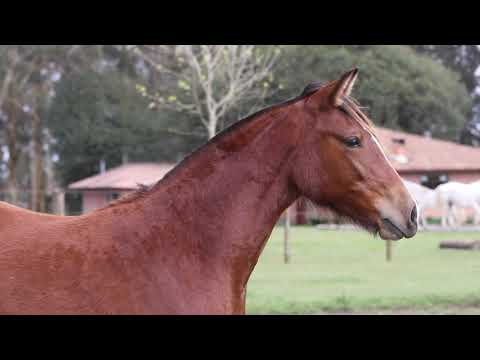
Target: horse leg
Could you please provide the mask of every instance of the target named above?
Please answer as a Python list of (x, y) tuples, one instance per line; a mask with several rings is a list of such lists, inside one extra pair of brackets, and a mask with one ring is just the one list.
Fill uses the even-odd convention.
[(442, 226), (443, 228), (447, 228), (450, 226), (451, 220), (451, 209), (449, 205), (447, 204), (443, 206), (442, 211)]
[(455, 223), (455, 206), (451, 205), (450, 205), (447, 211), (447, 219), (448, 227), (450, 228), (454, 228), (456, 224)]
[(444, 229), (447, 225), (447, 222), (448, 208), (447, 208), (443, 206), (441, 208), (441, 225)]
[(479, 204), (475, 201), (473, 204), (474, 212), (473, 225), (475, 226), (479, 224), (480, 208)]
[(446, 213), (446, 227), (449, 228), (451, 227), (451, 209), (449, 208), (447, 208)]
[(422, 207), (418, 207), (418, 225), (420, 229), (426, 229), (427, 227), (427, 223), (425, 217), (424, 212)]
[(427, 230), (428, 228), (427, 224), (427, 220), (425, 216), (423, 215), (422, 215), (419, 220), (419, 225), (422, 230)]
[(457, 224), (456, 223), (456, 209), (453, 205), (450, 209), (450, 219), (449, 217), (450, 223), (450, 228), (454, 228)]

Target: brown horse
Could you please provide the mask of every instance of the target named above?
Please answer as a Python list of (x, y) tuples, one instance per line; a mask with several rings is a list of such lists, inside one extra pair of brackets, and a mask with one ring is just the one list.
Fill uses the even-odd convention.
[(416, 206), (400, 178), (387, 159), (369, 121), (349, 95), (357, 75), (357, 70), (352, 70), (339, 79), (324, 86), (312, 84), (297, 98), (263, 110), (239, 122), (214, 138), (187, 158), (153, 187), (139, 191), (105, 208), (77, 217), (42, 215), (2, 203), (0, 207), (0, 313), (7, 314), (244, 314), (247, 281), (278, 218), (289, 205), (302, 195), (320, 205), (328, 207), (386, 239), (410, 238), (416, 234)]

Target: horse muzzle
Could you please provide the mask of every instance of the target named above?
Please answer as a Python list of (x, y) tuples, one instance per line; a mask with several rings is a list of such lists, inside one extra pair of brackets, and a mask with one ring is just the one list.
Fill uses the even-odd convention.
[(398, 216), (382, 217), (378, 225), (378, 232), (381, 238), (387, 240), (398, 240), (404, 238), (410, 238), (414, 236), (417, 232), (418, 228), (417, 209), (416, 204), (411, 211), (408, 219), (403, 219), (396, 214), (394, 214)]

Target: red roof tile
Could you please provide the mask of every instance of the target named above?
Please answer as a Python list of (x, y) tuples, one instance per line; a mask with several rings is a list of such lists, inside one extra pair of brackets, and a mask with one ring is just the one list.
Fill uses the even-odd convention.
[[(379, 139), (397, 171), (410, 171), (471, 170), (480, 170), (480, 149), (451, 142), (406, 133), (378, 127), (376, 128)], [(394, 139), (398, 140), (403, 139), (404, 143), (403, 145), (396, 143)]]

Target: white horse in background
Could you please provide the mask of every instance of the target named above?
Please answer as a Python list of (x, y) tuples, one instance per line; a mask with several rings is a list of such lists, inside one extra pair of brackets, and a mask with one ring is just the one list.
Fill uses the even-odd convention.
[(465, 210), (471, 207), (474, 211), (474, 225), (478, 225), (480, 221), (480, 182), (478, 181), (473, 183), (468, 184), (456, 182), (449, 182), (438, 186), (435, 190), (438, 203), (442, 210), (442, 226), (458, 226), (464, 219), (459, 220), (459, 214), (463, 215)]
[(438, 200), (437, 195), (435, 191), (431, 189), (416, 183), (403, 179), (404, 184), (415, 200), (417, 204), (418, 218), (418, 223), (420, 227), (425, 228), (427, 224), (426, 218), (426, 214), (425, 210), (438, 208)]

